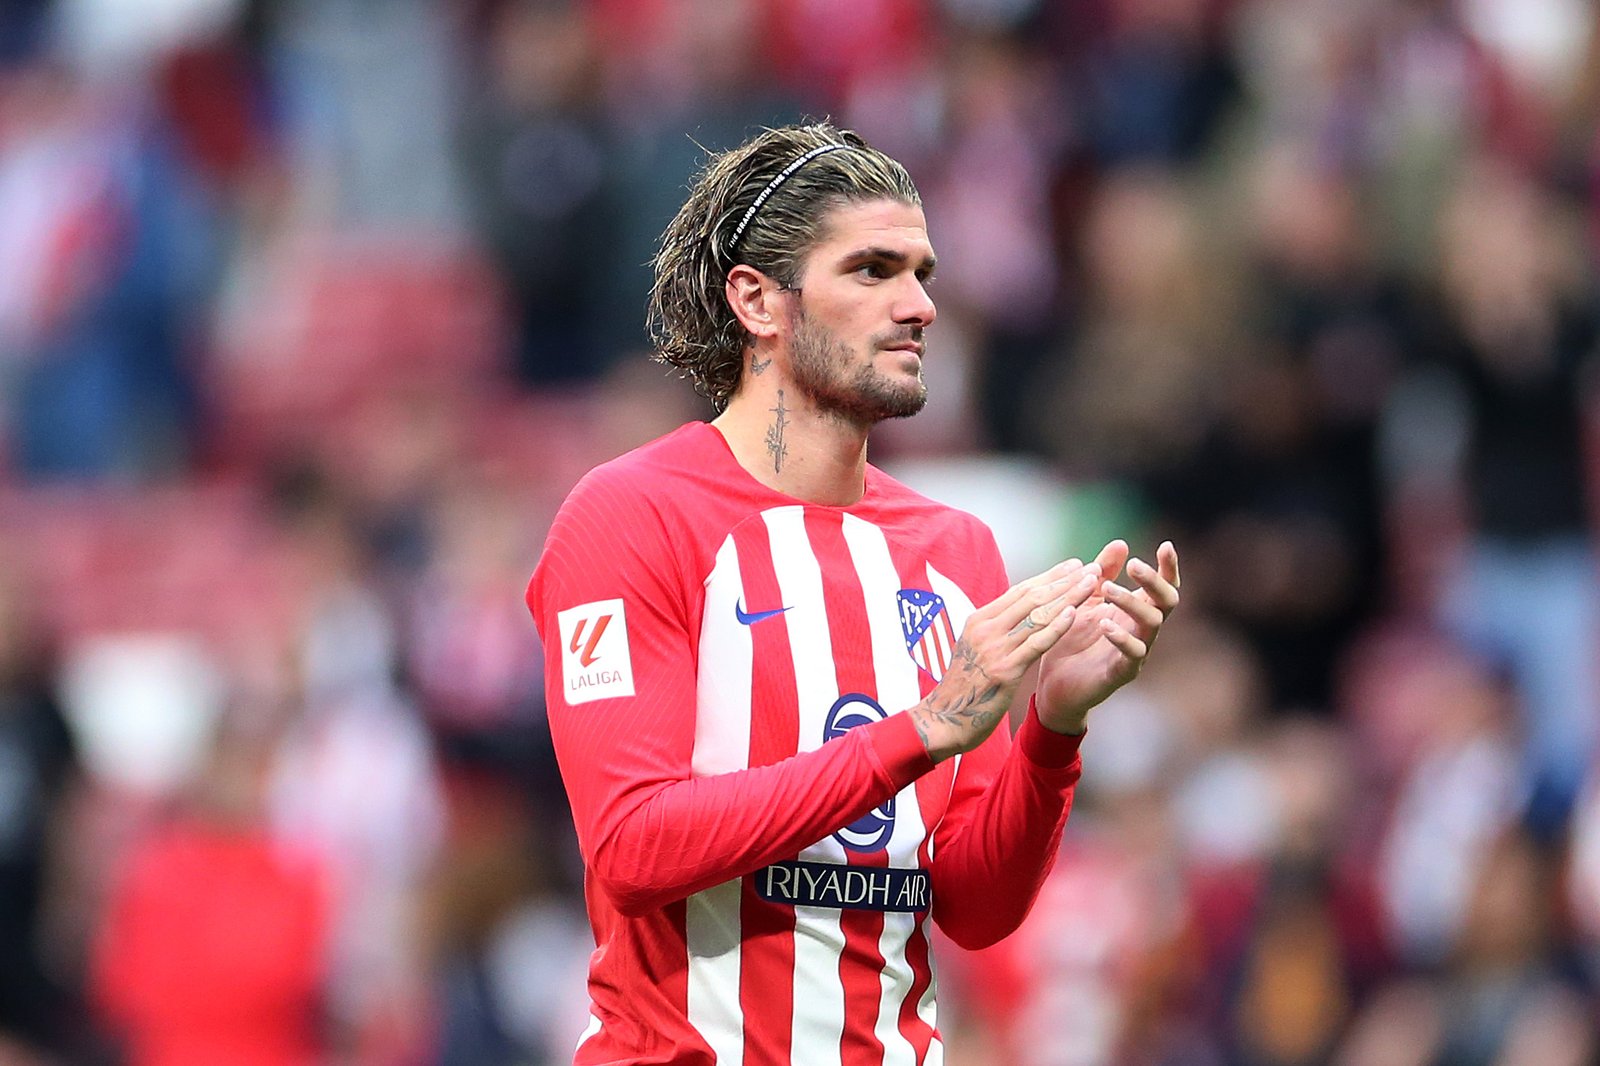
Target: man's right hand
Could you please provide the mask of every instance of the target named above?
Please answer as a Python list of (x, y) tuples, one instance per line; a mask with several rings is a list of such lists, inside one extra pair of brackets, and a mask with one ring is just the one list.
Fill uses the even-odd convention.
[(931, 757), (937, 762), (981, 745), (1007, 713), (1028, 669), (1065, 634), (1072, 624), (1076, 609), (1094, 593), (1100, 581), (1100, 567), (1073, 558), (1014, 586), (969, 617), (956, 644), (951, 663), (934, 691), (908, 710)]

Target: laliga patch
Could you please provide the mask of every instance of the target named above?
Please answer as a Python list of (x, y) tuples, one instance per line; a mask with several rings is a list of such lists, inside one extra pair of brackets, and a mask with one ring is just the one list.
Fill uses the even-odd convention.
[(566, 703), (573, 704), (635, 694), (623, 600), (619, 598), (583, 604), (557, 613), (558, 634), (561, 645), (562, 676)]

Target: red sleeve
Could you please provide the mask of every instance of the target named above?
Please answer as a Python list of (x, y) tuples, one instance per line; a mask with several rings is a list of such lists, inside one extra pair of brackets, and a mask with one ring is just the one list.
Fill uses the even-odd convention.
[[(962, 947), (973, 949), (993, 944), (1016, 930), (1026, 916), (1054, 862), (1082, 766), (1077, 752), (1082, 737), (1053, 733), (1040, 722), (1032, 699), (1014, 741), (1003, 726), (982, 745), (961, 757), (947, 814), (935, 832), (933, 870), (934, 917), (945, 934)], [(997, 547), (994, 553), (998, 590), (1006, 587)]]
[(1025, 918), (1053, 864), (1081, 770), (1078, 747), (1082, 737), (1056, 734), (1041, 724), (1032, 701), (1014, 742), (1002, 728), (981, 746), (963, 757), (948, 812), (936, 833), (933, 874), (934, 918), (954, 942), (969, 949), (987, 946), (1014, 932)]
[[(673, 547), (661, 515), (620, 479), (592, 476), (577, 488), (557, 517), (528, 590), (528, 602), (545, 643), (549, 724), (589, 875), (619, 912), (634, 916), (793, 855), (869, 812), (933, 767), (908, 715), (894, 715), (812, 751), (760, 768), (697, 778), (691, 772), (696, 699), (696, 610), (701, 586), (685, 545)], [(598, 669), (624, 649), (632, 692), (591, 699), (568, 687), (586, 657)], [(596, 623), (563, 639), (561, 613), (607, 601), (621, 601), (621, 621), (605, 630), (604, 646), (588, 647)], [(603, 684), (620, 685), (610, 673)]]

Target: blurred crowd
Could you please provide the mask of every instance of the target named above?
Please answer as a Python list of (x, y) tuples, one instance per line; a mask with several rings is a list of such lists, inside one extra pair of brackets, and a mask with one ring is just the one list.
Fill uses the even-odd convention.
[(905, 161), (923, 193), (940, 264), (926, 412), (874, 436), (873, 461), (992, 522), (1015, 574), (1123, 535), (1142, 553), (1169, 536), (1185, 555), (1185, 604), (1143, 678), (1096, 714), (1062, 858), (1025, 930), (987, 952), (942, 954), (942, 1015), (952, 1066), (1579, 1066), (1600, 1061), (1600, 597), (1595, 555), (1595, 358), (1600, 312), (1600, 17), (1590, 0), (0, 0), (0, 1064), (526, 1066), (567, 1061), (585, 1019), (582, 875), (543, 721), (541, 653), (520, 597), (554, 508), (585, 469), (709, 409), (647, 357), (642, 319), (652, 246), (700, 159), (762, 125), (828, 115)]

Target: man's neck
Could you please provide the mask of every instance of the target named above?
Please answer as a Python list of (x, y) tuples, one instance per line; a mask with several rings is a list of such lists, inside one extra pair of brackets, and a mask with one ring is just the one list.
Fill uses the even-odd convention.
[(859, 500), (864, 492), (867, 430), (819, 411), (789, 383), (774, 374), (770, 382), (748, 377), (713, 424), (724, 436), (736, 460), (757, 480), (775, 490), (804, 501), (831, 506), (847, 506)]

